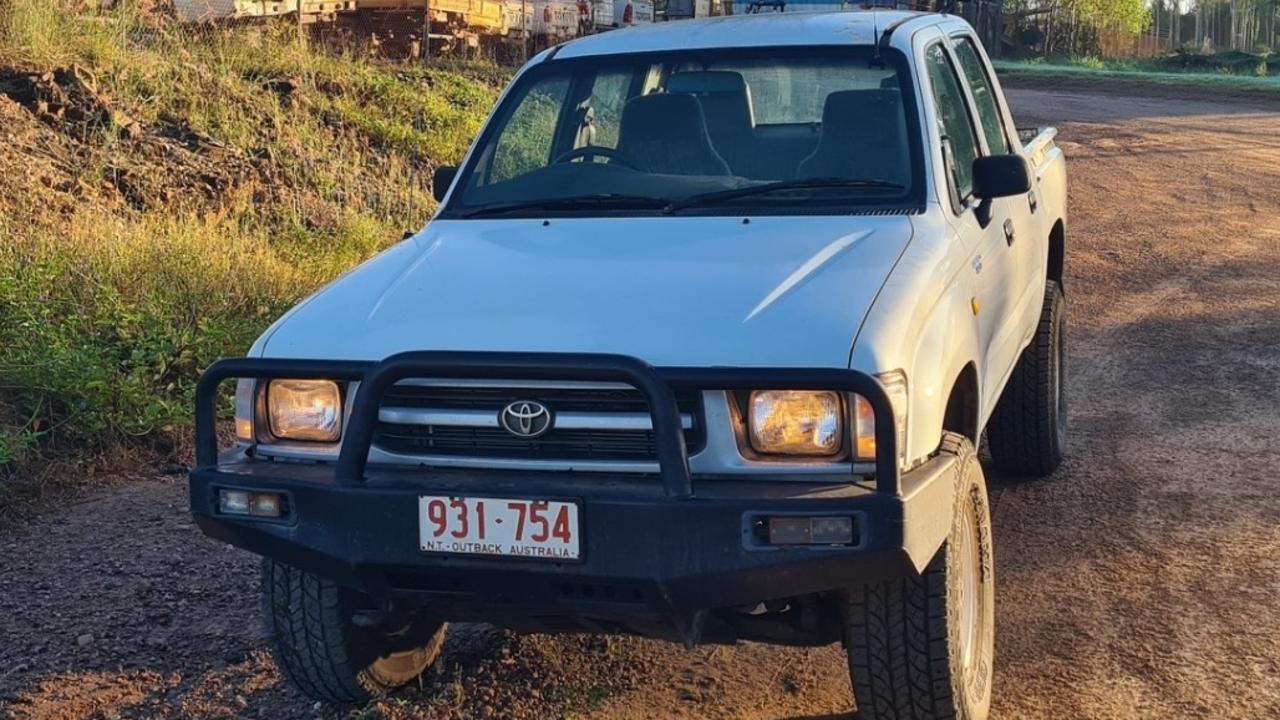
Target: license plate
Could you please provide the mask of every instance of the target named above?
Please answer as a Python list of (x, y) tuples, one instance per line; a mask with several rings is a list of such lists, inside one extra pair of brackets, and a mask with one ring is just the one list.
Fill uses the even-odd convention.
[(472, 498), (437, 496), (419, 496), (420, 549), (425, 552), (559, 560), (577, 560), (580, 556), (580, 528), (577, 503), (568, 502), (489, 498)]

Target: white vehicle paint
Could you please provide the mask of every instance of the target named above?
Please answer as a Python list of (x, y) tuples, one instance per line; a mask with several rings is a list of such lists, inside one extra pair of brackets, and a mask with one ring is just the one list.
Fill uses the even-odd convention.
[[(654, 19), (652, 2), (648, 0), (503, 0), (501, 4), (504, 26), (508, 35), (525, 35), (558, 42), (574, 38), (586, 33), (634, 25), (651, 24)], [(624, 22), (627, 5), (632, 5), (632, 22)]]
[[(527, 632), (626, 633), (686, 643), (758, 641), (817, 647), (844, 641), (860, 717), (987, 720), (992, 700), (995, 606), (990, 505), (975, 448), (985, 426), (994, 467), (1044, 477), (1060, 463), (1066, 438), (1063, 384), (1065, 168), (1052, 131), (1018, 133), (972, 29), (952, 16), (881, 13), (788, 13), (641, 26), (584, 38), (538, 54), (505, 91), (461, 168), (437, 169), (438, 213), (427, 227), (335, 281), (281, 318), (243, 359), (217, 364), (199, 383), (192, 512), (207, 534), (267, 557), (264, 596), (276, 661), (311, 699), (357, 701), (407, 683), (435, 661), (447, 622), (488, 622)], [(237, 449), (217, 455), (216, 387), (237, 376)], [(315, 597), (345, 587), (360, 604), (322, 614), (299, 607), (294, 586)]]
[[(961, 19), (891, 12), (718, 17), (650, 26), (582, 38), (562, 46), (554, 60), (688, 48), (725, 48), (873, 43), (884, 29), (898, 22), (889, 45), (911, 56), (920, 115), (912, 120), (925, 139), (928, 200), (921, 213), (902, 216), (817, 216), (731, 217), (568, 218), (543, 223), (525, 219), (436, 219), (423, 230), (336, 281), (281, 319), (255, 346), (252, 353), (266, 357), (373, 360), (411, 349), (610, 352), (633, 355), (656, 365), (711, 366), (848, 367), (877, 375), (901, 371), (908, 385), (904, 455), (909, 464), (937, 450), (948, 397), (967, 366), (977, 373), (977, 429), (985, 425), (1016, 362), (1035, 331), (1050, 265), (1051, 236), (1059, 243), (1065, 217), (1065, 169), (1050, 128), (1023, 147), (994, 74), (990, 77), (1012, 150), (1030, 158), (1036, 211), (1025, 196), (993, 200), (993, 221), (981, 227), (972, 197), (953, 210), (938, 129), (939, 120), (926, 77), (919, 74), (928, 46), (973, 33)], [(1005, 220), (1012, 224), (1018, 242), (1005, 240)], [(751, 462), (732, 462), (725, 471), (746, 469)], [(543, 52), (526, 69), (548, 61)]]
[(653, 24), (655, 18), (653, 1), (649, 0), (614, 0), (613, 7), (613, 27), (628, 27), (639, 25)]
[(615, 0), (592, 0), (588, 5), (588, 11), (592, 22), (592, 26), (596, 31), (614, 28)]

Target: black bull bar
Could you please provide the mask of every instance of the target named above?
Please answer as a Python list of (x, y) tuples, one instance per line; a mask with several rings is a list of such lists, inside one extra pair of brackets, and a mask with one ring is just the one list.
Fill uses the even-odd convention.
[[(197, 384), (196, 465), (192, 472), (192, 510), (204, 532), (240, 547), (334, 577), (372, 593), (396, 586), (385, 572), (406, 568), (451, 577), (461, 572), (478, 584), (496, 583), (496, 596), (517, 577), (543, 581), (550, 576), (607, 582), (622, 578), (657, 592), (651, 603), (665, 619), (644, 633), (698, 642), (707, 608), (763, 599), (779, 591), (822, 591), (884, 569), (892, 575), (921, 569), (938, 547), (948, 525), (950, 494), (946, 457), (937, 457), (906, 475), (900, 474), (893, 407), (880, 382), (868, 374), (845, 369), (655, 367), (632, 356), (597, 354), (425, 351), (397, 354), (379, 362), (232, 358), (212, 364)], [(400, 501), (382, 492), (388, 475), (395, 475), (396, 492), (411, 495), (422, 489), (404, 478), (411, 470), (367, 466), (383, 395), (395, 384), (408, 378), (618, 382), (634, 387), (644, 396), (651, 416), (661, 487), (631, 500), (583, 488), (581, 496), (622, 535), (635, 538), (575, 565), (531, 565), (508, 559), (430, 558), (400, 546), (353, 535), (343, 524), (362, 511), (384, 533), (399, 537), (409, 531), (407, 518), (389, 519)], [(727, 497), (710, 484), (696, 497), (674, 390), (827, 390), (862, 395), (873, 409), (876, 449), (874, 485), (860, 483), (857, 498), (772, 502), (756, 497)], [(326, 379), (361, 383), (353, 401), (336, 463), (326, 465), (262, 464), (240, 456), (218, 456), (216, 425), (219, 385), (230, 378), (275, 379)], [(850, 512), (866, 523), (859, 546), (800, 553), (768, 553), (731, 547), (742, 517), (763, 508)], [(310, 522), (290, 526), (219, 516), (211, 503), (211, 488), (252, 485), (287, 490), (306, 508)], [(666, 553), (653, 553), (640, 528), (666, 521), (681, 529), (676, 537), (714, 549), (704, 557), (691, 557), (684, 547), (669, 547)], [(621, 617), (641, 628), (630, 606), (615, 605), (595, 617)], [(431, 476), (428, 483), (441, 492), (463, 492), (457, 480)], [(551, 473), (544, 489), (568, 475)], [(598, 602), (582, 613), (600, 611)]]

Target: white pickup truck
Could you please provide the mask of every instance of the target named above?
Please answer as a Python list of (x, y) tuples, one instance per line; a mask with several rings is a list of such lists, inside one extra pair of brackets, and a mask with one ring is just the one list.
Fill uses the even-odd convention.
[[(275, 322), (244, 358), (219, 361), (203, 376), (197, 395), (197, 464), (191, 475), (191, 509), (204, 532), (263, 556), (263, 606), (279, 666), (302, 693), (325, 702), (358, 702), (410, 681), (437, 658), (448, 621), (481, 621), (529, 632), (627, 633), (697, 644), (750, 640), (809, 646), (844, 643), (861, 718), (985, 718), (991, 700), (994, 628), (992, 535), (984, 475), (974, 451), (985, 431), (995, 468), (1025, 476), (1048, 475), (1061, 460), (1067, 435), (1063, 385), (1065, 167), (1052, 130), (1019, 133), (973, 29), (956, 17), (893, 11), (741, 16), (663, 24), (588, 37), (545, 51), (517, 73), (460, 168), (436, 173), (441, 209), (427, 227), (329, 285)], [(219, 451), (215, 429), (219, 383), (236, 378), (236, 446)]]

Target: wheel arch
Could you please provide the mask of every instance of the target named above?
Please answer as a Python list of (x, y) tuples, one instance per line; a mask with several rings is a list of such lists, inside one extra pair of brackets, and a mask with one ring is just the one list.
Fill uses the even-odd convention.
[[(980, 355), (969, 288), (956, 282), (932, 309), (926, 319), (911, 336), (911, 359), (906, 365), (909, 389), (908, 438), (908, 462), (916, 462), (934, 454), (938, 450), (945, 431), (953, 430), (976, 442), (981, 415), (981, 373), (977, 359)], [(947, 408), (958, 382), (963, 390), (964, 411)], [(884, 362), (880, 367), (892, 367), (894, 363)]]
[(1064, 221), (1060, 219), (1055, 222), (1050, 232), (1048, 240), (1048, 251), (1047, 278), (1057, 282), (1059, 286), (1063, 288), (1063, 283), (1065, 268), (1065, 246), (1066, 242)]
[(957, 433), (969, 439), (977, 448), (980, 432), (980, 397), (978, 375), (976, 365), (972, 362), (967, 362), (952, 382), (948, 393), (942, 420), (941, 432), (949, 431)]

